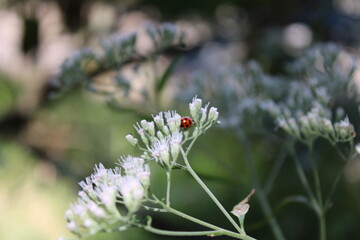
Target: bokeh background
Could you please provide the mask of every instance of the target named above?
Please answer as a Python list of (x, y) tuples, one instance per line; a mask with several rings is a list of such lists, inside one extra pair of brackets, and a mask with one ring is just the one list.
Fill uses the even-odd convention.
[[(91, 173), (95, 163), (102, 162), (105, 166), (113, 167), (116, 160), (122, 155), (135, 153), (133, 148), (124, 141), (125, 134), (133, 132), (133, 123), (158, 111), (177, 108), (186, 115), (186, 102), (191, 97), (178, 91), (178, 83), (185, 85), (192, 84), (185, 77), (171, 79), (175, 84), (169, 84), (152, 112), (137, 106), (124, 111), (108, 107), (102, 98), (82, 88), (77, 88), (52, 98), (50, 82), (64, 60), (74, 51), (84, 46), (94, 47), (101, 40), (115, 33), (142, 32), (146, 23), (171, 22), (179, 26), (186, 34), (187, 48), (182, 50), (183, 59), (176, 70), (179, 75), (208, 65), (218, 67), (244, 63), (254, 58), (269, 74), (283, 74), (284, 64), (300, 55), (304, 50), (317, 43), (334, 42), (341, 44), (355, 55), (359, 54), (360, 40), (360, 1), (356, 0), (223, 0), (194, 0), (190, 1), (172, 0), (102, 0), (32, 0), (26, 1), (0, 0), (0, 240), (32, 239), (36, 240), (55, 239), (60, 236), (71, 236), (67, 229), (63, 216), (71, 201), (75, 200), (79, 187), (77, 183)], [(252, 187), (239, 151), (238, 142), (230, 132), (223, 129), (214, 129), (201, 139), (192, 156), (194, 166), (229, 210), (246, 195)], [(329, 239), (360, 239), (359, 225), (360, 221), (360, 171), (347, 171), (341, 181), (339, 189), (334, 198), (335, 206), (328, 216)], [(224, 220), (219, 212), (185, 173), (175, 174), (174, 206), (224, 226)], [(315, 216), (303, 206), (290, 205), (276, 213), (289, 239), (316, 239), (317, 230)], [(270, 197), (274, 204), (284, 195), (301, 191), (291, 162), (287, 160), (281, 173), (284, 180), (278, 182)], [(254, 199), (247, 221), (249, 233), (259, 239), (272, 239), (272, 235)], [(90, 239), (181, 239), (156, 236), (134, 229), (123, 233), (101, 234)], [(268, 143), (258, 139), (259, 145), (254, 147), (258, 158), (265, 160), (256, 164), (260, 174), (265, 174), (275, 151), (264, 148)], [(155, 223), (160, 227), (170, 229), (197, 229), (180, 219), (159, 215)], [(153, 185), (164, 186), (164, 176), (156, 169), (153, 174)], [(328, 162), (321, 165), (330, 175), (339, 165)], [(328, 158), (337, 154), (329, 151)], [(146, 41), (140, 47), (148, 47)], [(191, 239), (206, 239), (195, 237)]]

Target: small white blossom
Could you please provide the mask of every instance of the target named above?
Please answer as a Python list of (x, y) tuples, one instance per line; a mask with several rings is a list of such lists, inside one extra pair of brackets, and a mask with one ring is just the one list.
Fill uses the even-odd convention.
[(142, 202), (145, 195), (145, 191), (142, 185), (138, 179), (132, 176), (127, 176), (123, 177), (119, 185), (119, 190), (123, 198), (124, 204), (130, 212), (135, 212), (139, 209), (141, 202)]
[(70, 204), (70, 211), (72, 211), (74, 215), (78, 216), (82, 216), (86, 215), (87, 209), (83, 203), (82, 205), (82, 201), (79, 200), (77, 203)]
[(116, 200), (116, 190), (115, 186), (104, 186), (102, 187), (97, 189), (97, 195), (99, 199), (104, 205), (108, 210), (113, 210), (114, 206), (115, 208)]
[(161, 131), (158, 131), (156, 135), (157, 135), (158, 139), (164, 139), (165, 137)]
[(83, 181), (79, 182), (79, 184), (81, 187), (85, 192), (89, 192), (93, 190), (93, 187), (92, 182), (90, 178), (91, 177), (88, 177), (84, 180), (86, 181)]
[(199, 123), (199, 127), (200, 127), (205, 124), (205, 122), (207, 118), (207, 114), (209, 103), (205, 106), (206, 107), (200, 109), (201, 115), (201, 117)]
[(103, 208), (101, 208), (98, 204), (91, 200), (87, 200), (86, 202), (86, 206), (89, 211), (95, 216), (99, 218), (102, 218), (106, 216), (106, 213)]
[(125, 170), (125, 174), (128, 176), (133, 176), (140, 180), (140, 181), (146, 189), (149, 186), (150, 182), (150, 170), (149, 165), (144, 163), (144, 159), (136, 157), (128, 156), (126, 157), (122, 157), (120, 163), (121, 167)]
[(171, 148), (171, 155), (174, 162), (175, 162), (179, 154), (182, 140), (183, 134), (179, 132), (171, 135), (169, 140)]
[(346, 119), (340, 121), (339, 123), (339, 127), (342, 128), (347, 128), (351, 125), (350, 124), (348, 117), (344, 118)]
[(140, 123), (141, 127), (146, 131), (148, 132), (150, 136), (154, 136), (155, 134), (155, 127), (154, 122), (149, 122), (145, 120), (142, 120)]
[(169, 111), (164, 113), (166, 119), (167, 125), (171, 133), (174, 133), (179, 131), (180, 130), (181, 116), (179, 114), (174, 111)]
[(74, 221), (70, 221), (69, 223), (68, 221), (67, 227), (70, 231), (75, 232), (76, 232), (77, 228), (76, 223)]
[(133, 146), (137, 146), (138, 142), (138, 139), (134, 137), (130, 134), (127, 134), (129, 135), (125, 135), (127, 136), (125, 137), (128, 142)]
[(151, 148), (150, 147), (151, 154), (157, 162), (165, 166), (170, 166), (170, 165), (169, 144), (167, 138), (165, 139), (161, 139), (153, 142), (153, 144)]
[(153, 116), (154, 121), (156, 124), (158, 128), (162, 129), (164, 125), (165, 125), (163, 116), (163, 112), (160, 112), (159, 114), (154, 117)]
[(192, 118), (194, 119), (195, 123), (198, 123), (200, 120), (200, 110), (202, 106), (202, 100), (196, 97), (195, 97), (189, 105), (190, 113)]
[(104, 165), (100, 163), (97, 165), (95, 165), (94, 172), (91, 176), (91, 182), (96, 185), (99, 186), (102, 182), (106, 180), (107, 176), (107, 169), (103, 166)]
[(347, 116), (344, 120), (342, 120), (334, 125), (335, 131), (340, 141), (346, 141), (351, 138), (354, 138), (355, 136), (354, 126), (351, 124)]
[(218, 118), (219, 114), (217, 108), (213, 107), (211, 107), (209, 111), (208, 120), (212, 122), (216, 122)]
[(139, 135), (140, 135), (141, 139), (146, 146), (147, 146), (148, 148), (149, 144), (148, 136), (146, 136), (145, 131), (139, 124), (138, 122), (135, 126), (134, 124), (134, 127)]
[(280, 106), (275, 103), (275, 102), (271, 100), (266, 100), (268, 101), (264, 101), (260, 102), (260, 108), (265, 111), (269, 112), (271, 116), (276, 117), (280, 116), (281, 112)]

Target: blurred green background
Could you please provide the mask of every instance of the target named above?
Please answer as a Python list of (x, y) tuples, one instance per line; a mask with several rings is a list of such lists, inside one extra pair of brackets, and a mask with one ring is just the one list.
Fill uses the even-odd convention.
[[(95, 163), (101, 162), (108, 167), (113, 167), (116, 160), (122, 155), (135, 154), (134, 150), (124, 139), (125, 135), (134, 132), (132, 124), (153, 113), (141, 108), (133, 111), (118, 111), (108, 107), (100, 97), (81, 89), (74, 89), (56, 98), (49, 98), (49, 82), (64, 60), (75, 50), (83, 46), (94, 46), (100, 40), (114, 33), (125, 33), (139, 29), (147, 22), (173, 22), (182, 26), (189, 36), (188, 43), (191, 47), (184, 53), (185, 59), (177, 71), (201, 68), (202, 64), (197, 61), (200, 56), (221, 66), (228, 64), (243, 63), (251, 59), (257, 60), (266, 71), (276, 75), (284, 72), (284, 63), (298, 56), (305, 49), (316, 43), (332, 41), (343, 45), (355, 54), (359, 53), (360, 39), (360, 2), (356, 0), (239, 0), (235, 1), (205, 0), (180, 1), (150, 0), (97, 1), (93, 0), (32, 0), (28, 1), (0, 0), (0, 240), (32, 239), (36, 240), (55, 239), (60, 236), (70, 236), (63, 215), (70, 202), (75, 200), (79, 187), (77, 183), (90, 174)], [(242, 158), (243, 154), (234, 135), (225, 129), (212, 130), (199, 141), (190, 158), (194, 166), (228, 210), (245, 197), (252, 187)], [(328, 213), (328, 239), (360, 239), (360, 179), (358, 170), (352, 175), (341, 179), (340, 187), (334, 197), (335, 208)], [(178, 172), (174, 176), (173, 206), (225, 227), (230, 227), (220, 213), (188, 175)], [(288, 239), (316, 239), (317, 232), (316, 221), (312, 212), (302, 205), (290, 204), (276, 213)], [(291, 162), (286, 159), (275, 187), (268, 198), (276, 206), (283, 196), (302, 192)], [(264, 175), (281, 147), (254, 134), (253, 152), (260, 176)], [(260, 239), (274, 239), (255, 200), (246, 219), (249, 234)], [(162, 110), (178, 108), (182, 114), (188, 114), (185, 109), (187, 102), (179, 93), (168, 87), (155, 109)], [(157, 236), (134, 229), (123, 233), (101, 234), (89, 239), (181, 239)], [(188, 229), (202, 229), (177, 218), (159, 215), (153, 223), (162, 228), (179, 230)], [(324, 181), (331, 178), (341, 162), (324, 160), (337, 158), (335, 151), (327, 151), (321, 158)], [(152, 185), (163, 187), (165, 178), (160, 170), (154, 167)], [(200, 236), (191, 239), (206, 239)]]

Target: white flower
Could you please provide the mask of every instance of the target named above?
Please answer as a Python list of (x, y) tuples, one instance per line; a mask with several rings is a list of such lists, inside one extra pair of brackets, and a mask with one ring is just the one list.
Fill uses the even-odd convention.
[(166, 139), (162, 139), (154, 141), (152, 147), (150, 148), (151, 154), (154, 157), (155, 161), (161, 164), (169, 167), (170, 166), (170, 162), (169, 147), (168, 138), (164, 138)]
[(124, 176), (119, 184), (119, 190), (123, 198), (124, 204), (130, 212), (135, 212), (139, 209), (141, 202), (142, 202), (145, 195), (145, 191), (142, 185), (138, 179), (136, 177), (132, 176)]
[(74, 220), (74, 216), (75, 216), (73, 212), (72, 211), (68, 209), (65, 213), (65, 218), (67, 221), (71, 221)]
[(93, 201), (89, 199), (85, 202), (86, 206), (90, 213), (99, 218), (104, 218), (106, 215), (106, 213), (103, 208), (98, 205), (98, 204)]
[(138, 139), (134, 137), (130, 134), (127, 134), (129, 135), (125, 135), (127, 136), (125, 137), (128, 142), (133, 146), (136, 146), (138, 143)]
[(348, 117), (344, 118), (346, 119), (340, 121), (339, 123), (339, 127), (342, 128), (347, 128), (351, 125), (350, 124)]
[(208, 102), (205, 107), (200, 109), (201, 115), (201, 117), (199, 121), (199, 126), (200, 126), (204, 125), (207, 117), (207, 112), (209, 104)]
[(195, 123), (198, 123), (200, 119), (200, 110), (202, 106), (202, 100), (196, 97), (194, 97), (192, 101), (189, 105), (189, 108), (191, 116), (194, 119)]
[(217, 121), (219, 113), (218, 112), (217, 108), (213, 107), (211, 107), (209, 111), (208, 120), (212, 122), (213, 122)]
[(69, 223), (68, 221), (67, 227), (70, 231), (75, 232), (76, 232), (77, 228), (76, 223), (74, 221), (70, 221)]
[(172, 134), (168, 140), (169, 141), (171, 148), (170, 146), (172, 159), (175, 162), (177, 158), (180, 151), (181, 144), (183, 136), (184, 135), (180, 132), (178, 132), (173, 134)]
[(164, 125), (165, 125), (163, 116), (163, 112), (160, 112), (159, 114), (154, 117), (153, 116), (154, 121), (156, 124), (158, 128), (162, 129)]
[(103, 203), (105, 207), (109, 210), (113, 210), (114, 206), (115, 208), (116, 200), (116, 189), (115, 185), (113, 186), (103, 186), (97, 189), (97, 195), (101, 203)]
[(271, 100), (266, 100), (268, 101), (264, 101), (260, 102), (260, 107), (265, 111), (269, 112), (273, 117), (277, 117), (281, 114), (281, 110), (279, 106), (275, 102)]
[(134, 127), (139, 135), (140, 135), (141, 139), (146, 146), (148, 147), (149, 143), (148, 137), (145, 133), (145, 130), (141, 127), (139, 123), (138, 122), (135, 126), (134, 124)]
[(180, 130), (181, 116), (179, 114), (174, 111), (169, 111), (164, 113), (166, 119), (167, 125), (171, 133), (174, 133), (179, 131)]
[(155, 134), (155, 127), (154, 122), (149, 122), (145, 120), (142, 120), (140, 123), (141, 127), (145, 130), (151, 135), (149, 136), (154, 136)]
[(341, 141), (346, 141), (350, 138), (356, 137), (355, 136), (354, 126), (350, 123), (350, 122), (347, 116), (344, 120), (342, 120), (334, 125), (335, 131), (337, 134), (337, 135)]
[(81, 217), (82, 216), (86, 215), (87, 210), (86, 206), (81, 203), (83, 202), (79, 200), (77, 203), (70, 204), (70, 211), (72, 211), (74, 215)]
[(86, 181), (83, 181), (79, 182), (79, 184), (81, 187), (85, 192), (89, 192), (93, 190), (93, 187), (92, 182), (90, 178), (91, 177), (88, 177), (84, 180)]
[(140, 180), (140, 181), (144, 186), (146, 188), (149, 186), (150, 182), (150, 169), (148, 165), (144, 163), (144, 159), (136, 157), (130, 156), (126, 156), (128, 157), (121, 157), (120, 166), (125, 170), (125, 174), (129, 176), (133, 176)]

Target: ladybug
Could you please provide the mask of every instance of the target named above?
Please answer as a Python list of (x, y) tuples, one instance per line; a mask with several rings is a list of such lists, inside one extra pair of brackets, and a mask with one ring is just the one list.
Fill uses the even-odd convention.
[(195, 124), (192, 118), (188, 117), (182, 117), (181, 119), (180, 128), (185, 129), (187, 129), (191, 127)]

